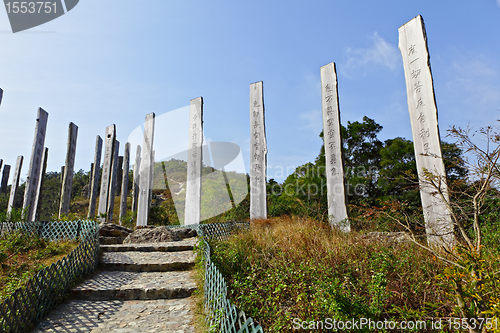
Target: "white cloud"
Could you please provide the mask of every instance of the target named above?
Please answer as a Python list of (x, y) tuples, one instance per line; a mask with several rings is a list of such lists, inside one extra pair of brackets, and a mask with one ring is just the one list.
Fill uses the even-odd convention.
[(488, 105), (490, 108), (494, 105), (498, 105), (500, 101), (500, 85), (497, 74), (498, 72), (486, 58), (481, 56), (471, 59), (462, 59), (459, 61), (453, 61), (452, 64), (454, 75), (447, 83), (447, 87), (459, 95), (462, 100), (478, 106), (480, 105), (484, 106)]
[(498, 7), (500, 7), (500, 0), (497, 0), (496, 2)]
[(391, 44), (384, 39), (375, 31), (371, 38), (373, 41), (373, 46), (369, 48), (347, 48), (345, 52), (348, 58), (346, 68), (351, 69), (373, 65), (381, 66), (389, 68), (391, 70), (395, 70), (401, 67), (400, 64), (401, 58), (397, 47)]
[(302, 125), (299, 129), (305, 129), (315, 131), (313, 132), (318, 133), (321, 131), (322, 127), (322, 115), (320, 111), (316, 110), (311, 110), (313, 111), (306, 112), (299, 114), (299, 117), (302, 121)]

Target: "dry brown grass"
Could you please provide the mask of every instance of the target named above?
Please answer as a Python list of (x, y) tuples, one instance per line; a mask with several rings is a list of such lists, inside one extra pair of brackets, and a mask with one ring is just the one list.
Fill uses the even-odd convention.
[(281, 217), (252, 222), (250, 231), (242, 233), (223, 243), (212, 242), (213, 253), (212, 258), (228, 281), (231, 299), (250, 316), (260, 322), (267, 332), (281, 332), (289, 330), (293, 317), (305, 320), (322, 320), (326, 318), (348, 319), (352, 318), (395, 319), (427, 319), (435, 316), (444, 317), (451, 314), (451, 304), (445, 296), (445, 290), (437, 283), (436, 276), (443, 266), (430, 255), (411, 243), (400, 243), (384, 244), (379, 241), (362, 239), (362, 234), (355, 232), (344, 234), (332, 230), (329, 225), (301, 217)]

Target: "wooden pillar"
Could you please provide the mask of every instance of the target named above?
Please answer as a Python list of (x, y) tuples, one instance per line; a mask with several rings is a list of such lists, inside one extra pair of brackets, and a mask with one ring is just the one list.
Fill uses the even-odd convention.
[(137, 211), (138, 198), (139, 190), (139, 184), (140, 172), (139, 172), (141, 160), (141, 146), (137, 144), (137, 147), (135, 161), (133, 173), (133, 177), (132, 196), (132, 206), (131, 211), (133, 212)]
[(17, 159), (14, 173), (14, 177), (12, 183), (9, 199), (7, 209), (7, 213), (8, 217), (10, 215), (15, 204), (15, 200), (20, 179), (22, 166), (23, 162), (23, 156), (18, 156)]
[(435, 194), (436, 190), (430, 183), (425, 174), (426, 170), (434, 174), (438, 180), (437, 186), (442, 190), (446, 201), (449, 201), (444, 163), (442, 157), (436, 104), (427, 43), (427, 38), (422, 16), (417, 16), (399, 28), (399, 47), (402, 54), (407, 92), (408, 107), (410, 116), (417, 168), (420, 186), (420, 192), (425, 222), (428, 244), (433, 247), (450, 249), (455, 245), (454, 227), (448, 207), (443, 199)]
[(147, 225), (151, 200), (150, 193), (151, 180), (152, 176), (151, 171), (151, 167), (153, 156), (153, 144), (154, 134), (155, 114), (151, 113), (146, 116), (144, 130), (144, 136), (142, 148), (142, 157), (140, 167), (140, 181), (138, 203), (137, 226), (143, 226)]
[(47, 164), (48, 158), (48, 153), (49, 149), (45, 146), (42, 161), (42, 167), (40, 171), (39, 181), (36, 193), (34, 210), (35, 214), (35, 220), (38, 221), (40, 220), (41, 204), (42, 192), (44, 183)]
[(113, 163), (111, 175), (111, 181), (109, 187), (109, 191), (107, 213), (107, 222), (111, 222), (113, 217), (114, 203), (117, 185), (119, 162), (118, 154), (119, 150), (119, 141), (115, 140), (115, 143), (113, 159)]
[(266, 188), (267, 166), (267, 145), (265, 129), (265, 119), (263, 93), (263, 82), (259, 81), (250, 85), (250, 108), (251, 130), (250, 163), (250, 219), (267, 219), (267, 197)]
[(74, 171), (74, 167), (76, 150), (76, 146), (78, 130), (78, 126), (71, 122), (69, 125), (68, 134), (67, 153), (66, 155), (65, 168), (61, 192), (61, 198), (59, 212), (59, 219), (61, 219), (63, 215), (68, 215), (70, 206), (72, 186)]
[(185, 210), (184, 225), (199, 224), (201, 217), (201, 194), (202, 158), (203, 134), (203, 97), (199, 97), (190, 101), (189, 129), (188, 148), (186, 193)]
[(86, 197), (90, 199), (91, 192), (92, 186), (92, 176), (94, 167), (94, 163), (92, 162), (90, 166), (89, 176), (88, 187), (88, 191)]
[(34, 209), (35, 203), (35, 197), (38, 186), (43, 155), (43, 151), (45, 139), (46, 129), (48, 118), (48, 113), (41, 108), (38, 108), (37, 120), (35, 129), (35, 133), (30, 160), (30, 164), (26, 183), (23, 206), (23, 212), (26, 211), (26, 215), (24, 217), (28, 221), (34, 221), (36, 213)]
[(329, 222), (331, 226), (339, 229), (344, 232), (350, 232), (350, 224), (348, 218), (343, 162), (340, 118), (337, 77), (335, 63), (331, 63), (321, 67), (322, 110), (323, 116), (323, 133), (325, 153), (325, 170), (327, 181), (327, 195)]
[(128, 191), (128, 178), (129, 170), (130, 148), (130, 144), (128, 141), (125, 146), (124, 157), (123, 161), (122, 184), (121, 182), (120, 212), (119, 219), (121, 224), (122, 220), (126, 214), (127, 201)]
[(2, 175), (2, 179), (0, 183), (0, 193), (5, 193), (7, 192), (7, 188), (8, 180), (9, 179), (11, 166), (9, 165), (4, 165)]
[(98, 211), (98, 218), (100, 222), (104, 222), (106, 219), (101, 215), (107, 214), (109, 197), (110, 179), (113, 163), (114, 148), (116, 137), (116, 127), (114, 124), (106, 127), (106, 134), (104, 139), (105, 143), (104, 157), (100, 191)]
[(92, 219), (95, 215), (97, 195), (97, 191), (99, 182), (100, 174), (100, 168), (102, 148), (102, 140), (99, 134), (96, 138), (96, 143), (94, 160), (91, 178), (90, 198), (89, 205), (89, 209), (87, 217)]

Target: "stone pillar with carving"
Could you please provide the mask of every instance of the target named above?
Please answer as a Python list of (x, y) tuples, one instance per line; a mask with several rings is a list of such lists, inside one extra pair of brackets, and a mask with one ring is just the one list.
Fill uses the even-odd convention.
[(202, 174), (202, 157), (203, 135), (203, 97), (199, 97), (190, 101), (189, 130), (188, 146), (187, 173), (186, 195), (184, 224), (187, 225), (200, 223), (201, 215), (201, 188), (202, 184), (201, 180)]
[(37, 120), (35, 130), (35, 134), (32, 149), (30, 160), (30, 164), (27, 177), (23, 205), (23, 212), (26, 212), (24, 218), (28, 221), (35, 221), (36, 210), (34, 210), (37, 189), (40, 178), (40, 173), (42, 166), (43, 153), (44, 147), (46, 130), (48, 118), (48, 113), (41, 108), (38, 109)]
[(263, 82), (259, 81), (250, 85), (250, 123), (251, 127), (250, 154), (250, 219), (267, 219), (267, 195), (266, 188), (267, 166), (267, 145), (265, 127), (264, 100), (263, 97)]
[(335, 64), (333, 62), (322, 67), (321, 68), (322, 110), (323, 120), (323, 133), (325, 153), (325, 170), (327, 181), (327, 197), (329, 221), (332, 227), (336, 227), (345, 232), (349, 232), (350, 230), (346, 200), (346, 194), (343, 161), (341, 132), (337, 77)]
[[(442, 157), (436, 104), (428, 50), (426, 32), (422, 16), (417, 16), (399, 28), (399, 47), (402, 54), (406, 83), (408, 107), (410, 115), (416, 162), (420, 186), (420, 192), (424, 215), (428, 244), (433, 247), (445, 247), (450, 249), (455, 245), (454, 228), (451, 218), (451, 214), (444, 201), (449, 201), (444, 164)], [(426, 176), (426, 171), (436, 175), (437, 183), (443, 194), (442, 198), (436, 194), (436, 189), (431, 185)]]
[(148, 224), (148, 220), (151, 201), (150, 188), (152, 180), (152, 170), (151, 166), (153, 162), (153, 147), (155, 119), (155, 113), (151, 113), (146, 116), (144, 128), (144, 136), (142, 148), (142, 156), (140, 165), (139, 188), (137, 215), (137, 226), (144, 226)]

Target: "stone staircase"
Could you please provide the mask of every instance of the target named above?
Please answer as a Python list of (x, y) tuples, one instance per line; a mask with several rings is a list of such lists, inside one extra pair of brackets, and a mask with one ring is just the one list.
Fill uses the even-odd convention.
[(181, 241), (157, 243), (101, 245), (103, 252), (99, 268), (94, 275), (73, 289), (71, 300), (58, 306), (51, 314), (40, 323), (33, 332), (114, 332), (118, 333), (145, 332), (194, 332), (194, 317), (195, 301), (191, 295), (196, 288), (193, 269), (195, 262), (194, 248), (197, 238), (189, 238)]

